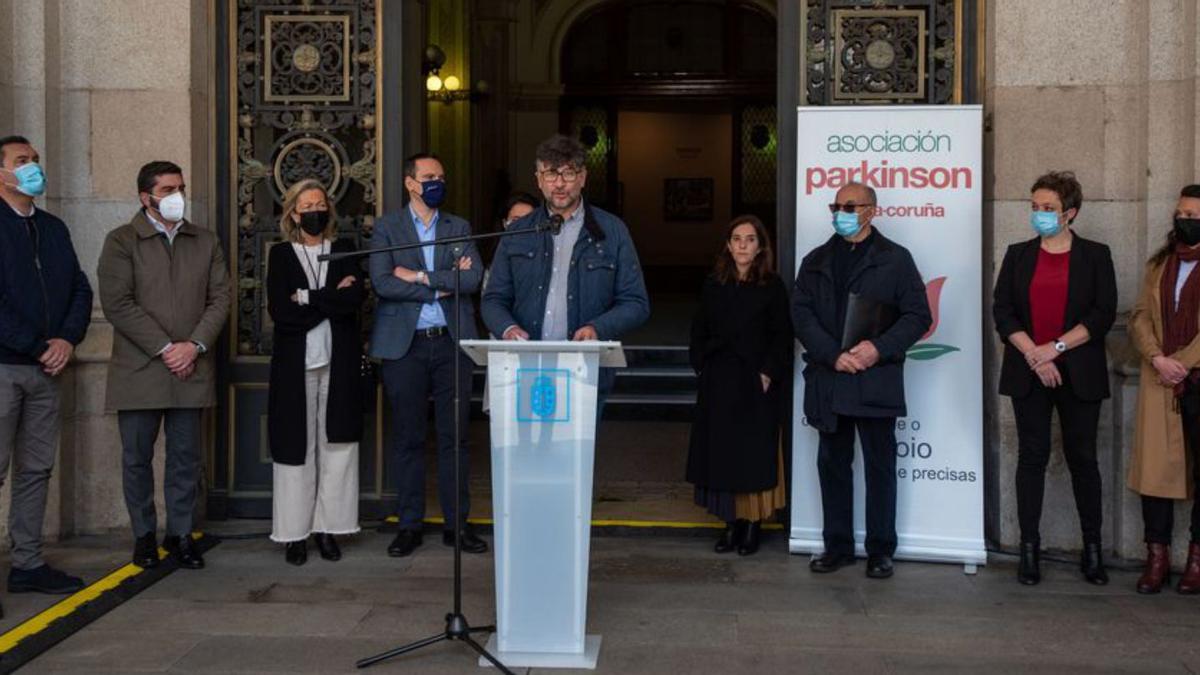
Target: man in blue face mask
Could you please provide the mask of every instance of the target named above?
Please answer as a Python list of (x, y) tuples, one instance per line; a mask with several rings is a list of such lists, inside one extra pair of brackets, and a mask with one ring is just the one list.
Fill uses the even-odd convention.
[(13, 464), (10, 513), (11, 569), (8, 580), (9, 592), (73, 593), (83, 587), (81, 580), (50, 567), (42, 559), (41, 536), (50, 477), (55, 461), (59, 432), (59, 377), (71, 359), (75, 348), (84, 338), (90, 319), (93, 293), (87, 278), (81, 269), (66, 226), (60, 219), (38, 208), (33, 200), (44, 193), (46, 180), (37, 153), (26, 138), (11, 136), (0, 139), (0, 271), (0, 483), (8, 474), (8, 467)]
[[(372, 283), (379, 300), (370, 345), (370, 356), (383, 360), (381, 375), (392, 415), (391, 449), (395, 460), (400, 531), (387, 550), (391, 557), (409, 556), (422, 542), (421, 529), (425, 511), (425, 448), (428, 397), (434, 398), (438, 453), (438, 492), (445, 523), (442, 542), (452, 546), (456, 508), (461, 511), (464, 524), (469, 510), (467, 432), (469, 405), (462, 405), (456, 419), (454, 408), (455, 359), (459, 360), (460, 386), (463, 396), (469, 396), (473, 363), (456, 345), (455, 338), (472, 339), (477, 337), (475, 306), (471, 296), (479, 290), (484, 269), (475, 245), (430, 246), (371, 255), (369, 265)], [(446, 197), (445, 170), (437, 156), (419, 153), (405, 160), (403, 174), (409, 203), (401, 212), (384, 215), (371, 236), (372, 247), (380, 248), (470, 235), (468, 221), (440, 209)], [(462, 534), (463, 551), (483, 554), (489, 546), (465, 525)], [(458, 452), (464, 488), (459, 503), (455, 502), (454, 452)], [(455, 266), (461, 273), (459, 301), (462, 335), (454, 320)], [(454, 448), (454, 425), (458, 425), (460, 445)]]
[[(797, 336), (804, 348), (804, 414), (820, 436), (817, 462), (821, 487), (825, 551), (810, 562), (812, 572), (830, 573), (855, 561), (852, 464), (856, 431), (862, 444), (866, 485), (867, 577), (886, 578), (893, 574), (892, 556), (896, 547), (895, 419), (906, 414), (903, 378), (904, 354), (930, 327), (932, 319), (922, 279), (909, 252), (874, 229), (872, 221), (878, 204), (873, 188), (853, 182), (840, 189), (830, 207), (834, 236), (803, 258), (795, 283), (792, 312)], [(878, 317), (866, 323), (847, 314)], [(845, 334), (850, 329), (862, 334), (853, 336)]]

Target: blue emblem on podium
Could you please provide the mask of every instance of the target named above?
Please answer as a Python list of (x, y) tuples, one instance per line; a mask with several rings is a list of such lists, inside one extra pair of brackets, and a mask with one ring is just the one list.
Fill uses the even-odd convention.
[(517, 376), (518, 393), (517, 422), (538, 422), (549, 423), (570, 421), (570, 371), (563, 369), (518, 369)]

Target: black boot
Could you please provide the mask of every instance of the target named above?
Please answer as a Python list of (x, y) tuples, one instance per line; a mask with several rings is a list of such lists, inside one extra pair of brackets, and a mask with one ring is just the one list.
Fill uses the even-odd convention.
[(1081, 570), (1086, 580), (1095, 585), (1107, 585), (1109, 579), (1103, 563), (1100, 543), (1085, 543), (1083, 552), (1081, 558)]
[(714, 552), (721, 554), (730, 552), (735, 549), (739, 540), (737, 533), (740, 528), (738, 524), (745, 521), (731, 521), (726, 523), (726, 526), (721, 536), (714, 546)]
[(1020, 559), (1017, 576), (1020, 583), (1026, 585), (1035, 585), (1039, 583), (1041, 578), (1040, 573), (1040, 555), (1038, 542), (1022, 542), (1020, 546)]
[(285, 559), (288, 564), (299, 566), (304, 565), (307, 560), (307, 551), (306, 540), (300, 540), (286, 543), (285, 548)]
[(748, 556), (753, 554), (758, 551), (761, 526), (761, 521), (753, 521), (748, 523), (744, 534), (737, 548), (737, 552), (739, 556)]

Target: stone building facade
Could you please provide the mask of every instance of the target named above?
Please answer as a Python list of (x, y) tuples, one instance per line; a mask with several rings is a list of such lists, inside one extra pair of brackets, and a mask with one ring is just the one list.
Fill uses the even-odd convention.
[[(1123, 323), (1136, 293), (1145, 260), (1165, 236), (1177, 190), (1200, 177), (1196, 143), (1200, 128), (1200, 17), (1196, 0), (989, 0), (981, 6), (978, 43), (982, 69), (979, 85), (986, 116), (983, 273), (991, 280), (1007, 245), (1028, 236), (1026, 199), (1032, 179), (1049, 168), (1076, 170), (1086, 195), (1077, 230), (1112, 246), (1117, 271), (1122, 319), (1110, 339), (1115, 396), (1104, 405), (1100, 435), (1107, 540), (1121, 556), (1141, 555), (1138, 498), (1123, 487), (1138, 380)], [(0, 132), (26, 134), (41, 151), (50, 182), (43, 206), (68, 222), (83, 265), (92, 280), (105, 232), (126, 221), (138, 207), (133, 178), (143, 162), (168, 157), (185, 167), (192, 221), (211, 229), (228, 225), (214, 204), (219, 172), (212, 139), (220, 111), (216, 97), (217, 0), (0, 0)], [(64, 377), (64, 421), (46, 531), (55, 537), (100, 532), (127, 526), (120, 484), (120, 453), (115, 417), (104, 411), (104, 371), (111, 347), (111, 331), (97, 309), (89, 335)], [(496, 55), (508, 77), (509, 124), (521, 130), (489, 158), (481, 158), (468, 146), (457, 147), (463, 164), (493, 162), (523, 176), (533, 141), (557, 130), (560, 121), (553, 102), (562, 90), (558, 72), (538, 55), (551, 49), (582, 5), (603, 4), (532, 0), (476, 3), (448, 0), (452, 9), (474, 7), (485, 30), (511, 31), (520, 47)], [(984, 337), (993, 348), (984, 374), (987, 535), (993, 543), (1010, 548), (1018, 542), (1013, 484), (1017, 438), (1009, 404), (995, 394), (1001, 344), (988, 326)], [(415, 149), (425, 132), (448, 145), (471, 126), (471, 116), (448, 118), (424, 104), (419, 81), (405, 77), (400, 109), (391, 116), (404, 126), (401, 147)], [(1077, 549), (1078, 530), (1065, 463), (1055, 454), (1047, 484), (1043, 537), (1047, 547)], [(403, 68), (414, 68), (430, 15), (447, 12), (440, 0), (380, 0), (380, 12), (403, 15)], [(763, 4), (782, 20), (796, 20), (800, 13), (782, 0)], [(464, 70), (480, 61), (459, 53)], [(212, 419), (209, 437), (224, 432)], [(803, 87), (797, 76), (782, 87)], [(981, 302), (990, 307), (990, 282)]]

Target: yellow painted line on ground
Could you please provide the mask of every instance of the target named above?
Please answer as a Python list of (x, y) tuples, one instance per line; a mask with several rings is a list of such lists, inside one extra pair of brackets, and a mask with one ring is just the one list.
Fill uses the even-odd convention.
[[(639, 520), (605, 519), (597, 519), (592, 521), (592, 526), (609, 527), (617, 526), (622, 527), (645, 528), (693, 529), (720, 529), (725, 527), (724, 523), (714, 522), (653, 521)], [(468, 523), (494, 525), (494, 520), (485, 518), (468, 518)], [(765, 530), (783, 530), (782, 524), (776, 523), (764, 523), (761, 527)], [(429, 517), (423, 521), (430, 524), (444, 524), (444, 517)], [(399, 522), (398, 517), (393, 515), (385, 518), (386, 522), (394, 524)]]
[[(128, 563), (94, 583), (73, 594), (13, 628), (0, 636), (0, 654), (8, 652), (23, 640), (39, 633), (56, 621), (70, 615), (81, 606), (98, 598), (127, 580), (143, 572), (143, 568), (132, 563)], [(158, 552), (160, 559), (164, 559), (168, 554), (166, 550), (160, 547)], [(192, 539), (199, 539), (203, 534), (194, 531)]]
[(50, 624), (71, 614), (83, 604), (92, 601), (143, 571), (139, 566), (129, 563), (15, 627), (0, 637), (0, 654), (9, 651), (21, 641), (38, 633), (47, 628)]

